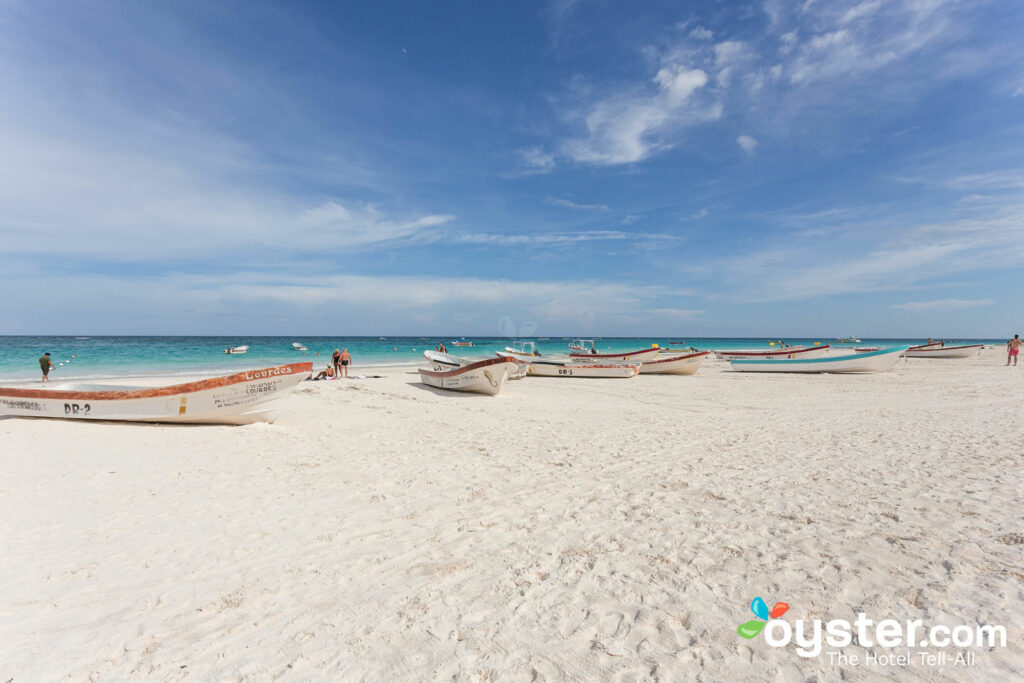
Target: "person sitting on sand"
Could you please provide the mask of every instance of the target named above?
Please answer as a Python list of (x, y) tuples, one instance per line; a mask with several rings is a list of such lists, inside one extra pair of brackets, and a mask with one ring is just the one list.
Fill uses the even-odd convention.
[(337, 378), (343, 377), (348, 378), (348, 368), (352, 363), (352, 358), (346, 348), (343, 348), (340, 355), (340, 362), (342, 374), (335, 377)]
[(1016, 367), (1021, 345), (1024, 346), (1024, 342), (1019, 338), (1019, 334), (1015, 334), (1013, 339), (1009, 340), (1007, 343), (1007, 351), (1008, 353), (1006, 366), (1010, 366), (1010, 359), (1012, 358), (1014, 367), (1015, 365)]
[(312, 379), (315, 380), (313, 381), (332, 379), (334, 378), (334, 371), (332, 366), (329, 365)]

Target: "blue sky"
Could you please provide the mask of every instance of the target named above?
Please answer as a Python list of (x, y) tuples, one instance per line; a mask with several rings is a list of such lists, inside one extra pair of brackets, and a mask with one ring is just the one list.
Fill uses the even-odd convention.
[(1024, 326), (1020, 290), (1024, 259), (1024, 9), (1021, 3), (895, 0), (716, 3), (570, 1), (539, 3), (0, 2), (0, 262), (9, 292), (0, 301), (0, 334), (498, 334), (502, 318), (542, 335), (1007, 336)]

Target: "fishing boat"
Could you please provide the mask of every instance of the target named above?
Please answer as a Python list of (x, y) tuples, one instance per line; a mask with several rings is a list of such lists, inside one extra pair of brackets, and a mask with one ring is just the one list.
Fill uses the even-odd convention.
[(294, 386), (311, 375), (313, 363), (305, 362), (247, 371), (221, 377), (157, 388), (146, 388), (79, 383), (64, 383), (45, 389), (0, 388), (0, 414), (34, 417), (144, 422), (227, 424), (245, 424), (261, 421), (272, 421), (272, 408), (292, 390)]
[(853, 353), (839, 356), (808, 358), (765, 360), (731, 360), (732, 371), (747, 372), (802, 373), (870, 373), (883, 372), (891, 369), (908, 348), (906, 345), (860, 354)]
[(964, 358), (973, 357), (979, 354), (984, 347), (984, 343), (974, 345), (948, 346), (941, 346), (930, 348), (912, 348), (907, 351), (907, 356), (914, 358)]
[(232, 347), (224, 350), (224, 354), (239, 355), (244, 354), (251, 348), (247, 345), (242, 345), (240, 346)]
[(303, 352), (308, 351), (308, 347), (301, 343), (297, 342), (293, 342), (291, 345), (292, 349), (296, 351)]
[(538, 351), (534, 342), (530, 341), (523, 341), (521, 342), (514, 342), (511, 346), (507, 346), (503, 349), (505, 353), (512, 354), (518, 357), (540, 357), (542, 354)]
[(854, 336), (843, 338), (837, 338), (836, 341), (838, 343), (861, 343), (861, 339)]
[(716, 358), (720, 360), (788, 360), (816, 358), (830, 354), (830, 344), (820, 346), (808, 347), (792, 347), (766, 351), (715, 351)]
[(661, 348), (655, 345), (650, 348), (627, 352), (607, 353), (597, 353), (593, 340), (579, 340), (569, 345), (570, 351), (569, 358), (575, 361), (588, 362), (595, 360), (600, 361), (644, 361), (656, 359)]
[(438, 370), (455, 368), (471, 363), (468, 359), (441, 352), (427, 349), (423, 353), (424, 357), (430, 362), (433, 369)]
[(453, 341), (450, 343), (454, 346), (465, 347), (473, 347), (475, 342), (470, 341), (466, 341)]
[(925, 344), (912, 346), (909, 347), (908, 351), (917, 351), (922, 350), (939, 348), (944, 346), (944, 341), (938, 342), (929, 342)]
[(644, 361), (640, 368), (640, 374), (665, 374), (688, 375), (695, 374), (706, 359), (711, 354), (710, 350), (648, 361)]
[(531, 376), (552, 377), (601, 378), (632, 378), (639, 374), (641, 367), (640, 363), (630, 364), (621, 363), (603, 364), (584, 363), (534, 359), (529, 362), (527, 374)]
[(419, 369), (421, 381), (427, 385), (446, 390), (474, 392), (492, 395), (497, 395), (507, 380), (518, 371), (518, 363), (504, 358), (490, 358), (458, 367), (444, 370), (435, 370)]

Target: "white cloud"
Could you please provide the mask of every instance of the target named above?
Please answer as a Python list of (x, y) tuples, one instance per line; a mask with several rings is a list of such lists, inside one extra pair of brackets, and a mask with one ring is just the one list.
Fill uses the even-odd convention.
[(690, 37), (699, 40), (712, 40), (715, 34), (710, 30), (702, 26), (698, 26), (689, 32)]
[(555, 165), (555, 159), (554, 155), (547, 152), (540, 146), (536, 146), (520, 150), (520, 157), (526, 168), (527, 172), (534, 173), (547, 173), (554, 169)]
[(927, 301), (911, 302), (892, 305), (892, 308), (911, 311), (921, 311), (937, 309), (949, 309), (966, 308), (992, 305), (994, 302), (989, 299), (984, 299), (968, 300), (952, 298)]
[(675, 239), (672, 235), (653, 233), (644, 233), (640, 234), (613, 230), (597, 230), (595, 231), (509, 234), (510, 233), (466, 233), (452, 236), (451, 240), (455, 242), (469, 244), (508, 245), (542, 245), (613, 240), (622, 240), (638, 242), (656, 241), (667, 242)]
[(758, 141), (752, 137), (744, 134), (739, 136), (736, 141), (739, 146), (748, 154), (752, 154), (759, 145)]
[(695, 103), (692, 96), (708, 82), (708, 76), (703, 70), (689, 68), (683, 64), (674, 62), (663, 65), (651, 80), (657, 89), (633, 90), (611, 94), (590, 104), (581, 118), (587, 132), (586, 136), (569, 139), (563, 145), (563, 152), (577, 162), (599, 165), (613, 165), (641, 161), (653, 153), (673, 147), (672, 135), (676, 129), (716, 118), (720, 115), (720, 106)]
[(605, 212), (610, 210), (608, 206), (603, 204), (589, 204), (577, 203), (566, 199), (552, 198), (548, 198), (544, 200), (546, 204), (566, 208), (578, 210), (593, 210)]

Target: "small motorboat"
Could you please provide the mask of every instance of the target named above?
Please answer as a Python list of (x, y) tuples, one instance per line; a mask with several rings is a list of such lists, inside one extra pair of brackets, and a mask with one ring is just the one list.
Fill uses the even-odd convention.
[(420, 379), (424, 384), (442, 389), (497, 395), (508, 379), (519, 370), (518, 363), (505, 358), (490, 358), (447, 370), (435, 370), (419, 369)]
[(650, 348), (627, 352), (598, 353), (593, 340), (581, 340), (575, 341), (569, 345), (571, 359), (575, 361), (588, 362), (596, 360), (601, 362), (610, 361), (637, 361), (641, 362), (657, 358), (660, 351), (659, 347), (655, 345)]
[(820, 346), (808, 347), (791, 347), (765, 351), (715, 351), (716, 358), (720, 360), (786, 360), (816, 358), (830, 354), (830, 344)]
[(836, 343), (861, 343), (861, 339), (854, 336), (849, 337), (836, 339)]
[(515, 342), (510, 346), (506, 346), (503, 351), (509, 354), (513, 354), (518, 357), (541, 357), (542, 354), (538, 351), (534, 342), (530, 341), (524, 341), (520, 342)]
[(301, 343), (297, 342), (293, 342), (291, 345), (292, 349), (300, 352), (304, 352), (308, 351), (308, 347)]
[(816, 358), (739, 360), (730, 360), (732, 370), (740, 372), (805, 373), (870, 373), (883, 372), (892, 368), (909, 346), (900, 346), (866, 353), (851, 353), (846, 355)]
[(596, 378), (632, 378), (640, 374), (641, 364), (612, 363), (608, 364), (569, 362), (553, 360), (529, 359), (527, 372), (529, 376), (555, 377)]
[(247, 345), (242, 345), (240, 346), (232, 347), (224, 350), (224, 354), (239, 355), (244, 354), (251, 348)]
[(273, 421), (272, 410), (278, 401), (288, 395), (294, 386), (311, 375), (313, 363), (305, 362), (247, 371), (225, 376), (176, 385), (154, 388), (77, 383), (67, 383), (44, 389), (0, 388), (0, 414), (33, 417), (145, 422), (224, 424), (245, 424), (261, 421)]
[(462, 340), (461, 341), (457, 340), (450, 343), (454, 346), (463, 347), (473, 347), (475, 342)]

